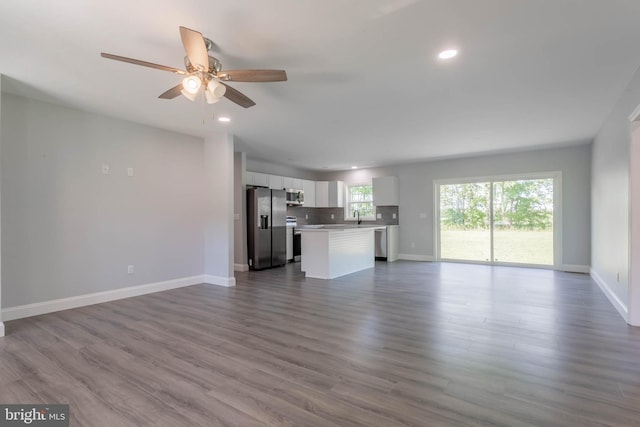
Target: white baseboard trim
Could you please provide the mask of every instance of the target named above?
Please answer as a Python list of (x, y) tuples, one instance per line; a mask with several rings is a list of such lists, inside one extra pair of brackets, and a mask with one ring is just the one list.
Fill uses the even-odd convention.
[(562, 265), (561, 266), (561, 270), (565, 272), (581, 273), (586, 274), (590, 274), (591, 270), (590, 266), (582, 265), (574, 265), (564, 264)]
[(204, 283), (205, 276), (194, 276), (185, 278), (147, 284), (112, 290), (77, 296), (30, 304), (2, 309), (0, 318), (4, 321), (14, 320), (59, 311), (91, 305), (127, 298), (173, 289)]
[(593, 269), (591, 269), (590, 274), (592, 278), (600, 288), (611, 303), (616, 309), (623, 318), (624, 320), (628, 322), (628, 311), (627, 307), (615, 294), (607, 284), (597, 272)]
[(204, 275), (204, 282), (208, 284), (221, 286), (228, 287), (232, 287), (236, 286), (236, 282), (235, 277), (227, 277), (208, 275)]
[(243, 272), (249, 271), (249, 267), (248, 264), (234, 264), (234, 271), (238, 271)]
[(5, 335), (5, 330), (4, 323), (2, 322), (0, 322), (0, 337), (4, 337)]
[(432, 262), (436, 259), (432, 256), (425, 255), (407, 254), (398, 254), (398, 259), (402, 260), (415, 261), (421, 261)]

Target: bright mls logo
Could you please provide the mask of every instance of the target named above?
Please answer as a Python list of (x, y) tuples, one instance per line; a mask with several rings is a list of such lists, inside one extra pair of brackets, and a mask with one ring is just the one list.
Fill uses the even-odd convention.
[(0, 427), (21, 426), (60, 427), (69, 427), (69, 405), (64, 404), (46, 405), (35, 404), (19, 405), (0, 405)]

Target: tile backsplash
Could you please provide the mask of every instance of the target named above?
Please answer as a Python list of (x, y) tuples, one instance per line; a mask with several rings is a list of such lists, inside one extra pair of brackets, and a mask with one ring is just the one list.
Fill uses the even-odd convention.
[[(328, 224), (340, 224), (345, 223), (344, 212), (344, 208), (312, 208), (291, 206), (287, 208), (287, 215), (293, 216), (297, 217), (297, 225)], [(399, 225), (399, 211), (398, 206), (378, 206), (376, 210), (382, 217), (374, 221), (369, 221), (363, 220), (362, 224), (395, 225)], [(334, 216), (333, 220), (331, 217), (332, 213)], [(392, 217), (395, 213), (395, 219)]]

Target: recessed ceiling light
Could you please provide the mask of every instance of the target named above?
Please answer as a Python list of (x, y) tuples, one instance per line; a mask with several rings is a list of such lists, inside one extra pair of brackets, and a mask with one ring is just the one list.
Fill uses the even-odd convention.
[(445, 50), (439, 53), (438, 57), (441, 59), (450, 59), (458, 55), (458, 51), (454, 49), (449, 49), (451, 50)]
[(356, 169), (359, 167), (357, 166), (351, 166), (351, 169)]
[(218, 121), (223, 122), (229, 122), (232, 120), (228, 117), (223, 116), (218, 118)]

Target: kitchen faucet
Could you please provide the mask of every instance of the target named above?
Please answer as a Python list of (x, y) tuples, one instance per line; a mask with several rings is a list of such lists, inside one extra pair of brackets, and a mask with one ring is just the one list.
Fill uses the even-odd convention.
[(360, 225), (362, 221), (361, 222), (359, 210), (355, 210), (353, 216), (355, 218), (357, 214), (357, 224)]

